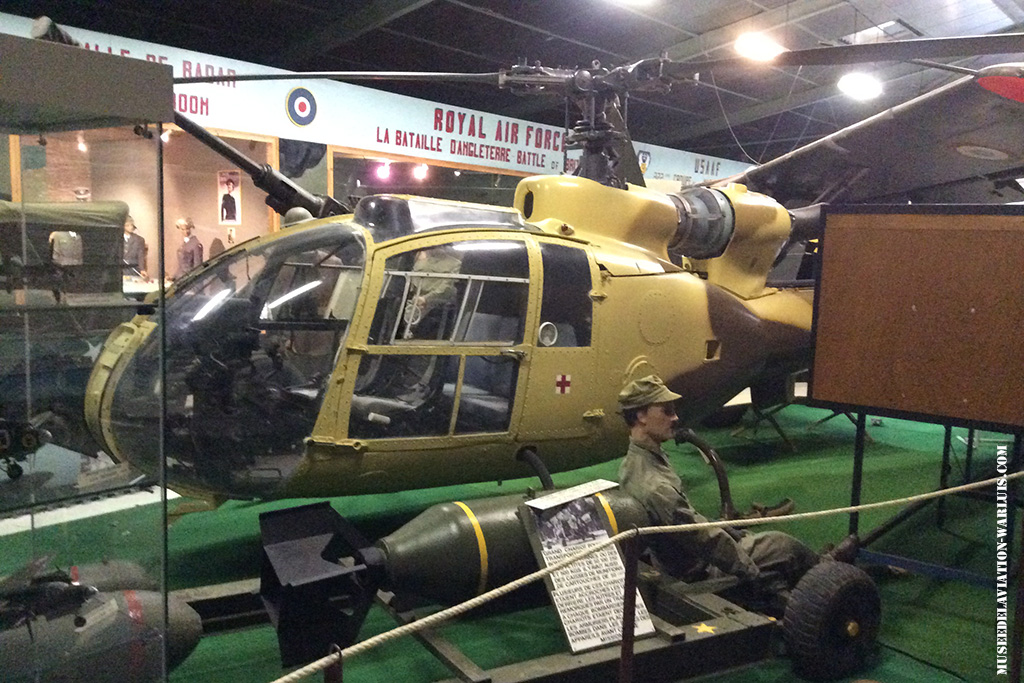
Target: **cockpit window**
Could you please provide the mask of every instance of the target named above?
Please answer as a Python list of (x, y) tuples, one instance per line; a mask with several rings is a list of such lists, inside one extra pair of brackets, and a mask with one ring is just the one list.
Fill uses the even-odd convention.
[(592, 312), (593, 306), (589, 293), (592, 287), (590, 269), (586, 253), (583, 249), (557, 244), (541, 243), (544, 280), (541, 313), (541, 322), (538, 329), (538, 343), (542, 346), (568, 347), (589, 346), (591, 341)]
[(438, 245), (398, 254), (387, 259), (380, 296), (368, 340), (370, 352), (362, 356), (352, 402), (349, 436), (359, 438), (406, 437), (505, 431), (509, 430), (519, 369), (519, 356), (508, 348), (522, 343), (529, 293), (529, 261), (525, 242), (512, 240), (471, 240)]
[(360, 200), (354, 211), (354, 221), (368, 229), (376, 243), (416, 233), (462, 227), (471, 227), (475, 229), (493, 228), (538, 231), (536, 227), (526, 223), (520, 213), (515, 209), (465, 203), (456, 203), (417, 197), (405, 197), (390, 195), (373, 195)]
[(432, 247), (391, 257), (386, 262), (384, 283), (369, 343), (385, 345), (422, 342), (445, 342), (469, 344), (490, 343), (515, 344), (522, 341), (529, 282), (529, 267), (525, 244), (519, 242), (500, 240), (458, 242)]
[[(356, 305), (364, 274), (365, 248), (361, 228), (335, 223), (299, 231), (229, 254), (206, 271), (185, 280), (166, 304), (167, 447), (170, 479), (184, 485), (196, 481), (219, 484), (220, 488), (239, 496), (267, 494), (285, 481), (303, 454), (303, 439), (312, 432), (327, 384)], [(154, 330), (129, 361), (111, 404), (111, 423), (121, 450), (156, 454), (154, 429), (160, 409), (159, 335)], [(150, 320), (159, 325), (159, 315)]]
[(334, 320), (348, 320), (351, 316), (363, 271), (363, 264), (361, 258), (352, 263), (351, 254), (347, 260), (339, 248), (316, 248), (297, 254), (284, 262), (274, 280), (260, 315), (261, 322), (328, 322)]

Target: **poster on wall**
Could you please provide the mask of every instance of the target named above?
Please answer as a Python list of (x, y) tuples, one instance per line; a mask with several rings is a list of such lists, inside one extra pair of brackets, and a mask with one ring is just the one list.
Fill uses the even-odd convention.
[(218, 213), (220, 225), (236, 226), (241, 224), (240, 171), (236, 170), (227, 170), (217, 172), (217, 179), (219, 203)]

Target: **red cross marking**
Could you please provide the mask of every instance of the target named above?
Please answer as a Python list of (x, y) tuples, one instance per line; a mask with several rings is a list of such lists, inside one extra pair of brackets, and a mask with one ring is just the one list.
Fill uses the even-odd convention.
[(571, 375), (556, 375), (556, 393), (562, 394), (566, 394), (570, 392), (571, 384)]

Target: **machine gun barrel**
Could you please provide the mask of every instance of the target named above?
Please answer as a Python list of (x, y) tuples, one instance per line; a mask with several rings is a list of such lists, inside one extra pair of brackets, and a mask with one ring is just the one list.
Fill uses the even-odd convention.
[(351, 212), (346, 206), (332, 197), (325, 195), (315, 195), (302, 188), (268, 164), (259, 164), (188, 118), (175, 112), (175, 124), (217, 153), (236, 165), (250, 176), (256, 186), (267, 193), (266, 203), (283, 216), (290, 208), (299, 207), (307, 210), (317, 218)]

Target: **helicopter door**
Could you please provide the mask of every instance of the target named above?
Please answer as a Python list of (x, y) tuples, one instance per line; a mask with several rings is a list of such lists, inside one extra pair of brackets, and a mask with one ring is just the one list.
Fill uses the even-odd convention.
[(591, 265), (585, 248), (541, 241), (543, 288), (540, 316), (528, 342), (535, 342), (530, 365), (530, 380), (518, 436), (519, 440), (594, 435), (600, 425), (598, 408), (607, 398), (599, 395), (594, 373), (595, 351), (591, 343), (593, 332), (593, 302), (590, 295), (593, 285)]
[(353, 388), (348, 433), (351, 438), (443, 437), (511, 431), (520, 379), (520, 368), (527, 354), (523, 342), (529, 293), (529, 260), (526, 242), (516, 239), (489, 239), (439, 243), (433, 238), (429, 246), (386, 256), (378, 303)]

